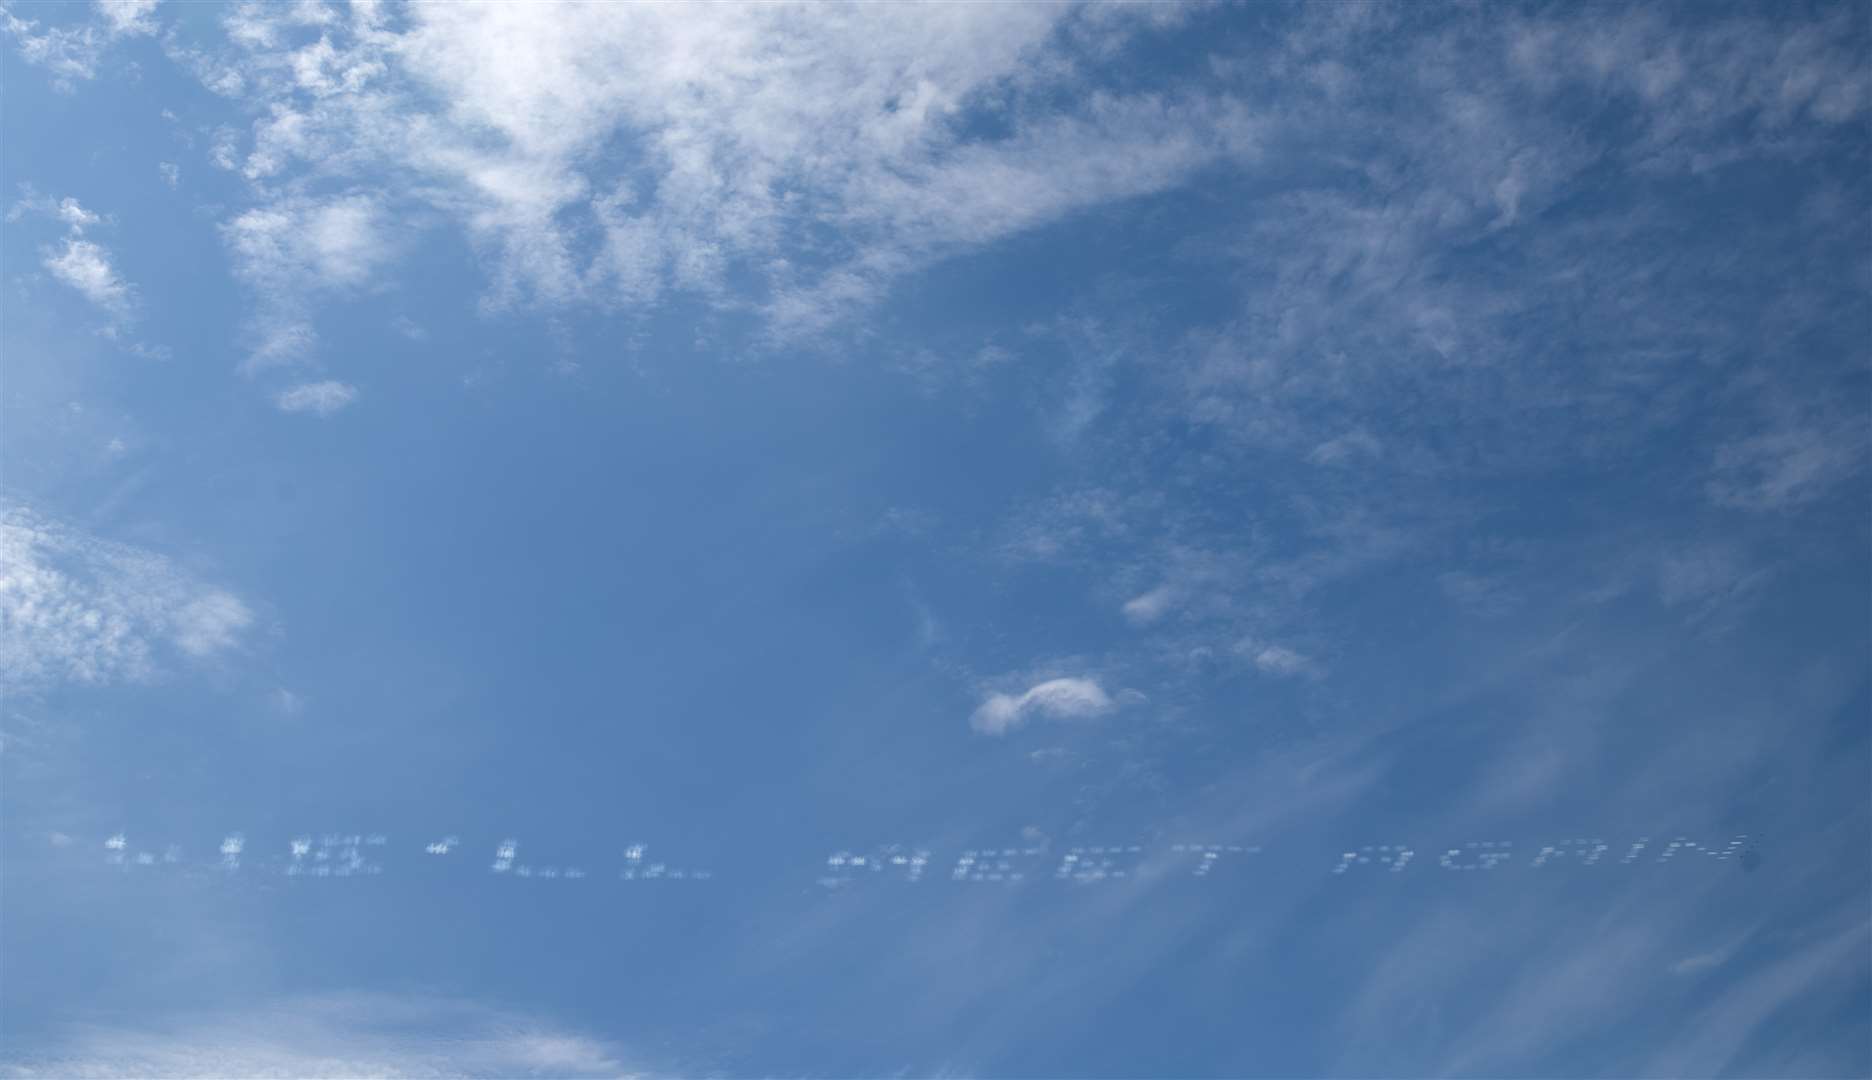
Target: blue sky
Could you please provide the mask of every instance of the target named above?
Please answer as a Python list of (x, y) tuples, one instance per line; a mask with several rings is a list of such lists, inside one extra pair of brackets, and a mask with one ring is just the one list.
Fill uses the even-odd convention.
[(1872, 340), (1872, 44), (1865, 5), (343, 5), (9, 4), (4, 10), (0, 521), (0, 1071), (24, 1075), (1866, 1076), (1872, 1069), (1868, 345)]

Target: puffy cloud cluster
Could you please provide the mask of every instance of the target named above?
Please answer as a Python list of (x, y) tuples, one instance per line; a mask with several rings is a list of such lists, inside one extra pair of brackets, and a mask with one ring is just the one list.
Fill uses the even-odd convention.
[(157, 0), (97, 0), (92, 19), (73, 25), (41, 29), (38, 21), (22, 19), (0, 6), (0, 29), (14, 37), (21, 57), (31, 64), (47, 68), (62, 89), (70, 89), (74, 80), (89, 80), (95, 77), (106, 52), (120, 38), (154, 34), (157, 29), (154, 18)]

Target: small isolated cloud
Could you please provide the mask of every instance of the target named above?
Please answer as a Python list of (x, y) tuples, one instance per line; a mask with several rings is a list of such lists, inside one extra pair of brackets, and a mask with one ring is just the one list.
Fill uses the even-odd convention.
[(1135, 624), (1144, 625), (1157, 621), (1169, 611), (1175, 599), (1174, 589), (1167, 585), (1163, 585), (1131, 599), (1123, 605), (1122, 610), (1126, 618)]
[(179, 167), (176, 163), (168, 162), (160, 162), (157, 167), (159, 173), (168, 187), (172, 190), (178, 188), (180, 172)]
[(1076, 719), (1100, 715), (1116, 709), (1115, 703), (1094, 678), (1056, 678), (1039, 683), (1020, 695), (992, 693), (975, 711), (971, 718), (971, 728), (984, 734), (999, 735), (1037, 715), (1054, 719)]
[(333, 380), (318, 382), (299, 384), (280, 393), (276, 398), (276, 405), (280, 410), (291, 413), (307, 413), (321, 417), (328, 416), (350, 405), (358, 397), (355, 387)]
[(1670, 968), (1671, 973), (1680, 976), (1694, 974), (1713, 969), (1725, 963), (1728, 958), (1728, 952), (1719, 950), (1685, 957), (1672, 964)]
[(44, 252), (43, 265), (56, 279), (81, 293), (88, 300), (115, 319), (128, 318), (133, 302), (133, 292), (113, 268), (108, 250), (94, 242), (77, 237), (68, 237), (61, 247), (48, 249)]
[(38, 195), (28, 188), (23, 197), (10, 208), (6, 216), (7, 222), (15, 222), (30, 214), (50, 218), (66, 226), (67, 234), (60, 245), (42, 248), (42, 265), (55, 279), (79, 292), (116, 321), (128, 320), (135, 303), (135, 289), (119, 276), (107, 248), (84, 237), (85, 230), (105, 223), (105, 217), (87, 209), (75, 198), (69, 196), (57, 201)]
[(1274, 676), (1287, 677), (1316, 674), (1317, 666), (1312, 659), (1292, 649), (1276, 644), (1266, 644), (1250, 641), (1245, 641), (1237, 645), (1237, 652), (1248, 657), (1258, 671)]
[(62, 682), (103, 683), (148, 679), (161, 667), (164, 654), (201, 662), (233, 649), (254, 620), (249, 608), (233, 593), (197, 582), (161, 556), (97, 539), (17, 505), (0, 508), (0, 687), (15, 689)]

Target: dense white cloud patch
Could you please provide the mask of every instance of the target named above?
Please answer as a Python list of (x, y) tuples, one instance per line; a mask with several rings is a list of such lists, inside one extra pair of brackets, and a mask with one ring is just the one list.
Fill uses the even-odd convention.
[(249, 607), (236, 595), (198, 581), (160, 556), (94, 538), (16, 504), (0, 509), (0, 684), (13, 689), (63, 682), (98, 683), (141, 680), (157, 673), (167, 652), (197, 661), (234, 650), (254, 620)]
[(1063, 677), (1040, 682), (1021, 694), (993, 693), (977, 708), (971, 718), (971, 728), (984, 734), (999, 735), (1035, 716), (1057, 719), (1074, 719), (1092, 717), (1112, 711), (1117, 705), (1094, 678)]
[[(314, 180), (380, 184), (385, 169), (400, 179), (393, 189), (459, 222), (493, 262), (493, 304), (523, 300), (643, 305), (673, 286), (764, 317), (775, 333), (808, 333), (877, 298), (893, 278), (951, 250), (977, 245), (1103, 201), (1161, 190), (1207, 162), (1252, 151), (1257, 123), (1235, 103), (1199, 95), (1085, 95), (1070, 109), (1030, 104), (1077, 81), (1073, 58), (1109, 45), (1152, 17), (1150, 11), (1033, 5), (833, 7), (778, 4), (677, 9), (654, 5), (417, 5), (398, 10), (244, 6), (226, 18), (227, 48), (172, 50), (211, 87), (263, 103), (244, 150), (228, 144), (220, 160), (256, 183), (263, 215)], [(760, 284), (753, 297), (726, 294), (729, 273)], [(984, 120), (1009, 132), (987, 140), (969, 130)]]
[[(1174, 188), (1212, 164), (1367, 162), (1364, 192), (1344, 185), (1272, 185), (1259, 234), (1238, 240), (1276, 263), (1278, 325), (1239, 327), (1264, 355), (1207, 358), (1190, 377), (1194, 411), (1276, 438), (1297, 436), (1282, 398), (1364, 384), (1360, 371), (1299, 365), (1291, 354), (1334, 324), (1378, 328), (1453, 362), (1498, 349), (1503, 303), (1422, 271), (1429, 253), (1520, 230), (1556, 204), (1585, 171), (1607, 161), (1638, 172), (1701, 172), (1756, 154), (1795, 154), (1864, 114), (1868, 68), (1846, 43), (1846, 15), (1773, 25), (1739, 14), (1687, 27), (1650, 13), (1476, 17), (1454, 9), (1303, 11), (1279, 35), (1220, 38), (1205, 63), (1153, 85), (1117, 90), (1103, 77), (1161, 22), (1208, 17), (1194, 9), (1141, 5), (712, 5), (299, 5), (235, 6), (218, 41), (166, 36), (164, 49), (213, 91), (251, 103), (250, 129), (219, 133), (211, 157), (251, 181), (255, 206), (228, 223), (227, 242), (263, 300), (254, 363), (292, 358), (313, 347), (312, 304), (296, 286), (362, 285), (387, 261), (380, 225), (386, 213), (457, 222), (489, 258), (493, 305), (525, 301), (643, 307), (676, 288), (761, 319), (772, 336), (813, 335), (877, 301), (899, 277), (937, 259), (1109, 202)], [(1615, 147), (1558, 118), (1569, 94), (1632, 114)], [(1357, 430), (1324, 443), (1306, 426), (1320, 463), (1339, 464), (1376, 451), (1375, 436)], [(143, 4), (108, 5), (90, 34), (102, 37), (150, 28)], [(268, 251), (282, 228), (306, 243)]]
[(277, 408), (290, 413), (307, 413), (321, 417), (330, 415), (351, 404), (358, 395), (354, 387), (334, 380), (298, 384), (282, 392), (276, 398)]

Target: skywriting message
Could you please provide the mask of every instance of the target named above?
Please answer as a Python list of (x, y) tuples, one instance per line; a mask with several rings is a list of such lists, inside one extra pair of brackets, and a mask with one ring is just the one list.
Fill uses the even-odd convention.
[[(575, 884), (596, 881), (693, 885), (716, 880), (717, 871), (694, 861), (653, 851), (648, 843), (626, 844), (603, 864), (587, 860), (536, 859), (518, 837), (470, 846), (454, 835), (401, 844), (380, 833), (304, 834), (257, 846), (241, 832), (225, 834), (210, 854), (190, 855), (176, 842), (142, 847), (123, 831), (103, 838), (98, 849), (105, 864), (129, 871), (169, 868), (321, 879), (383, 875), (393, 863), (415, 861), (490, 878)], [(1269, 854), (1262, 845), (1215, 843), (1037, 845), (968, 848), (939, 855), (929, 848), (896, 843), (833, 850), (800, 863), (820, 887), (837, 890), (866, 882), (1017, 884), (1048, 881), (1080, 885), (1140, 879), (1208, 880), (1251, 865)], [(1635, 867), (1691, 861), (1734, 861), (1749, 871), (1760, 861), (1759, 847), (1744, 833), (1720, 840), (1641, 836), (1616, 842), (1597, 837), (1577, 837), (1518, 844), (1511, 840), (1479, 840), (1423, 847), (1399, 842), (1358, 845), (1325, 852), (1286, 852), (1332, 877), (1551, 870), (1561, 867)], [(57, 847), (78, 846), (72, 837), (54, 836)]]

